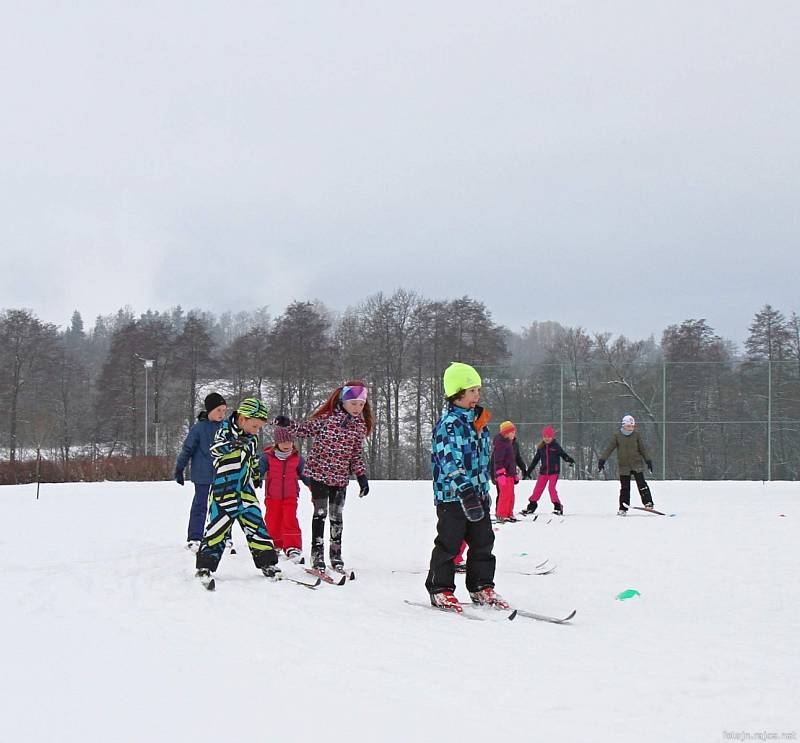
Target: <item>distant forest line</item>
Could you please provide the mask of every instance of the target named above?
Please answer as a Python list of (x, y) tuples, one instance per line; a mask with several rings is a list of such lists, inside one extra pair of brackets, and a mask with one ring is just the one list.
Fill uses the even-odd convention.
[(483, 376), (483, 403), (492, 411), (494, 426), (507, 419), (516, 422), (525, 458), (531, 459), (542, 425), (555, 424), (561, 442), (578, 462), (566, 477), (597, 478), (596, 459), (625, 412), (637, 417), (656, 463), (657, 475), (671, 479), (796, 479), (800, 470), (800, 319), (767, 305), (755, 312), (742, 353), (702, 319), (685, 319), (662, 330), (660, 338), (634, 339), (565, 326), (553, 321), (534, 321), (519, 332), (497, 325), (485, 304), (469, 297), (434, 301), (402, 288), (392, 294), (377, 293), (337, 315), (320, 302), (295, 301), (275, 316), (268, 309), (216, 315), (201, 309), (134, 312), (128, 307), (97, 319), (88, 330), (78, 310), (64, 328), (42, 321), (28, 308), (0, 311), (0, 397), (5, 413), (0, 424), (0, 481), (169, 478), (178, 447), (210, 390), (224, 394), (232, 410), (244, 396), (256, 395), (267, 401), (271, 411), (306, 418), (340, 382), (362, 378), (368, 385), (376, 424), (365, 451), (373, 479), (424, 479), (430, 476), (429, 445), (431, 428), (443, 408), (442, 372), (451, 360), (474, 364)]

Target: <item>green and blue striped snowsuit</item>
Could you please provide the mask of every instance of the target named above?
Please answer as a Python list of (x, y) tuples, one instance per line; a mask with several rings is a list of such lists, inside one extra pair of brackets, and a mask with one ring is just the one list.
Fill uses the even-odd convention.
[(216, 434), (210, 450), (214, 467), (214, 479), (212, 483), (208, 517), (202, 542), (197, 556), (196, 567), (216, 570), (224, 550), (226, 538), (232, 528), (234, 521), (238, 521), (245, 534), (248, 547), (258, 568), (262, 568), (277, 563), (277, 555), (271, 538), (266, 528), (255, 490), (260, 484), (259, 459), (257, 437), (246, 433), (235, 423), (235, 412), (230, 418), (223, 422)]

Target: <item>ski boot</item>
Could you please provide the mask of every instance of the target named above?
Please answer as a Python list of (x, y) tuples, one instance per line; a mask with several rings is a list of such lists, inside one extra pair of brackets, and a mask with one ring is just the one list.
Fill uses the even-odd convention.
[(280, 569), (277, 565), (270, 565), (272, 566), (265, 567), (261, 569), (264, 576), (273, 581), (281, 580), (282, 576), (282, 573)]
[(211, 591), (215, 590), (215, 580), (210, 570), (206, 568), (202, 568), (197, 570), (195, 575), (206, 589)]
[(511, 609), (510, 605), (498, 594), (494, 590), (492, 586), (488, 586), (476, 592), (470, 592), (470, 598), (474, 604), (484, 606), (490, 606), (499, 609)]
[(644, 504), (644, 508), (651, 511), (654, 510), (654, 504), (651, 502), (649, 502)]
[(627, 514), (627, 508), (620, 508), (617, 513), (618, 516), (626, 516)]
[(301, 550), (297, 548), (289, 548), (286, 552), (286, 557), (292, 562), (300, 565), (304, 564), (304, 559)]
[(531, 515), (535, 513), (538, 505), (537, 501), (529, 501), (526, 507), (521, 511), (521, 515)]
[(430, 595), (431, 605), (444, 611), (453, 611), (457, 613), (463, 613), (463, 608), (458, 600), (451, 591), (442, 591), (444, 592), (435, 593)]
[(556, 515), (563, 516), (563, 504), (559, 502), (557, 502), (553, 504), (553, 514)]

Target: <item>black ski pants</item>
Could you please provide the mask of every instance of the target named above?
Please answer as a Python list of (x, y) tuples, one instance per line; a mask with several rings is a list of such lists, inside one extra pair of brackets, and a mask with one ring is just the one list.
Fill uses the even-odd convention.
[(479, 522), (469, 522), (459, 501), (437, 503), (437, 533), (431, 557), (429, 572), (425, 583), (427, 591), (431, 594), (455, 590), (455, 566), (453, 559), (459, 553), (462, 542), (466, 540), (468, 547), (466, 558), (466, 587), (469, 592), (475, 592), (487, 587), (494, 587), (494, 580), (496, 560), (492, 552), (494, 541), (494, 534), (489, 514), (489, 506), (486, 504), (484, 516)]
[(325, 568), (324, 551), (324, 535), (326, 518), (330, 515), (330, 538), (329, 553), (331, 566), (343, 565), (342, 553), (343, 511), (346, 494), (346, 487), (337, 487), (312, 480), (310, 484), (313, 506), (313, 512), (311, 530), (311, 554), (313, 567)]
[(643, 505), (645, 505), (652, 502), (652, 496), (648, 485), (642, 472), (631, 471), (628, 475), (620, 474), (620, 480), (621, 484), (619, 500), (619, 508), (627, 510), (630, 504), (630, 495), (631, 477), (635, 478), (637, 486)]

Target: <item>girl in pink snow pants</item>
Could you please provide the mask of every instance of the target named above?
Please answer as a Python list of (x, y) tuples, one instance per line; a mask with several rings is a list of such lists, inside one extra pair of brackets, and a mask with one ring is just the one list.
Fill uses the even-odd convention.
[(561, 459), (574, 466), (574, 459), (565, 452), (555, 438), (555, 430), (550, 426), (546, 426), (542, 432), (542, 440), (537, 446), (536, 454), (528, 469), (528, 475), (531, 476), (537, 464), (540, 463), (540, 472), (528, 504), (522, 513), (531, 514), (536, 511), (539, 499), (547, 486), (555, 514), (563, 514), (563, 506), (559, 499), (556, 487), (560, 472), (560, 461)]

